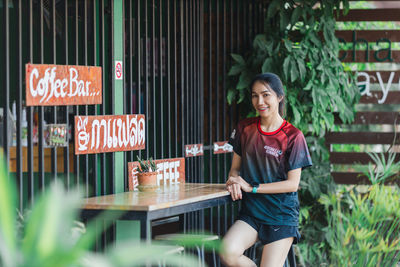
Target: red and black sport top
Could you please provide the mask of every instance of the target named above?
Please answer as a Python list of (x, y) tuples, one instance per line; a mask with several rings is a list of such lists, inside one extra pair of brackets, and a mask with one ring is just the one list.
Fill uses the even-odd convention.
[[(257, 182), (261, 184), (282, 181), (287, 179), (288, 171), (295, 169), (308, 167), (312, 165), (311, 159), (303, 133), (285, 120), (275, 132), (264, 132), (260, 126), (260, 117), (255, 117), (242, 120), (233, 131), (229, 142), (233, 147), (234, 152), (241, 156), (241, 167), (240, 174), (248, 183)], [(259, 194), (245, 193), (243, 199), (241, 212), (255, 218), (262, 223), (270, 225), (283, 225), (298, 226), (299, 204), (297, 192), (292, 193), (270, 194)]]

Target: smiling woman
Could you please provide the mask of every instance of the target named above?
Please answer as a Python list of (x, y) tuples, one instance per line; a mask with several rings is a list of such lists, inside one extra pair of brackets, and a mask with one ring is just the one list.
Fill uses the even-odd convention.
[(264, 73), (256, 76), (251, 83), (252, 104), (260, 117), (248, 118), (240, 122), (232, 134), (229, 142), (233, 146), (234, 154), (231, 168), (226, 186), (233, 200), (242, 199), (242, 207), (236, 221), (224, 238), (225, 253), (221, 257), (227, 266), (255, 266), (254, 262), (242, 254), (259, 239), (264, 246), (261, 261), (261, 266), (282, 266), (292, 243), (297, 243), (300, 238), (298, 227), (299, 205), (297, 193), (302, 169), (312, 165), (310, 156), (304, 136), (301, 131), (282, 118), (284, 106), (284, 94), (281, 80), (277, 75), (270, 73)]

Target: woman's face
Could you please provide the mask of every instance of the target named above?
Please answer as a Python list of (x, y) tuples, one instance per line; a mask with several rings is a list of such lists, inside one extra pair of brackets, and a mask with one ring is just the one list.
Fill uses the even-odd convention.
[(261, 117), (279, 116), (279, 104), (283, 97), (278, 97), (274, 90), (270, 89), (270, 87), (258, 81), (254, 83), (252, 90), (252, 103), (253, 107), (257, 110)]

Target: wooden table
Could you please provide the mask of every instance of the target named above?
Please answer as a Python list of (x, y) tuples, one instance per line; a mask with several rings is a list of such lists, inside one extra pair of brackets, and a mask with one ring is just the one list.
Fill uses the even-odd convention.
[(224, 184), (185, 183), (180, 185), (162, 186), (155, 192), (145, 192), (133, 191), (84, 199), (84, 204), (82, 210), (82, 218), (87, 219), (92, 218), (100, 212), (107, 210), (113, 210), (118, 212), (125, 211), (120, 220), (140, 220), (140, 234), (142, 239), (151, 240), (151, 221), (153, 220), (208, 208), (232, 202), (230, 195), (227, 191)]

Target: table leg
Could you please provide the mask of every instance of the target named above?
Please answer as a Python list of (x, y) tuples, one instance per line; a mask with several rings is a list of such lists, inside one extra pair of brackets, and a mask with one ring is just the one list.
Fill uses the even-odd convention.
[(140, 220), (140, 223), (141, 239), (147, 241), (145, 242), (150, 243), (151, 239), (151, 233), (152, 235), (151, 228), (151, 220), (148, 219), (148, 218), (144, 218)]

